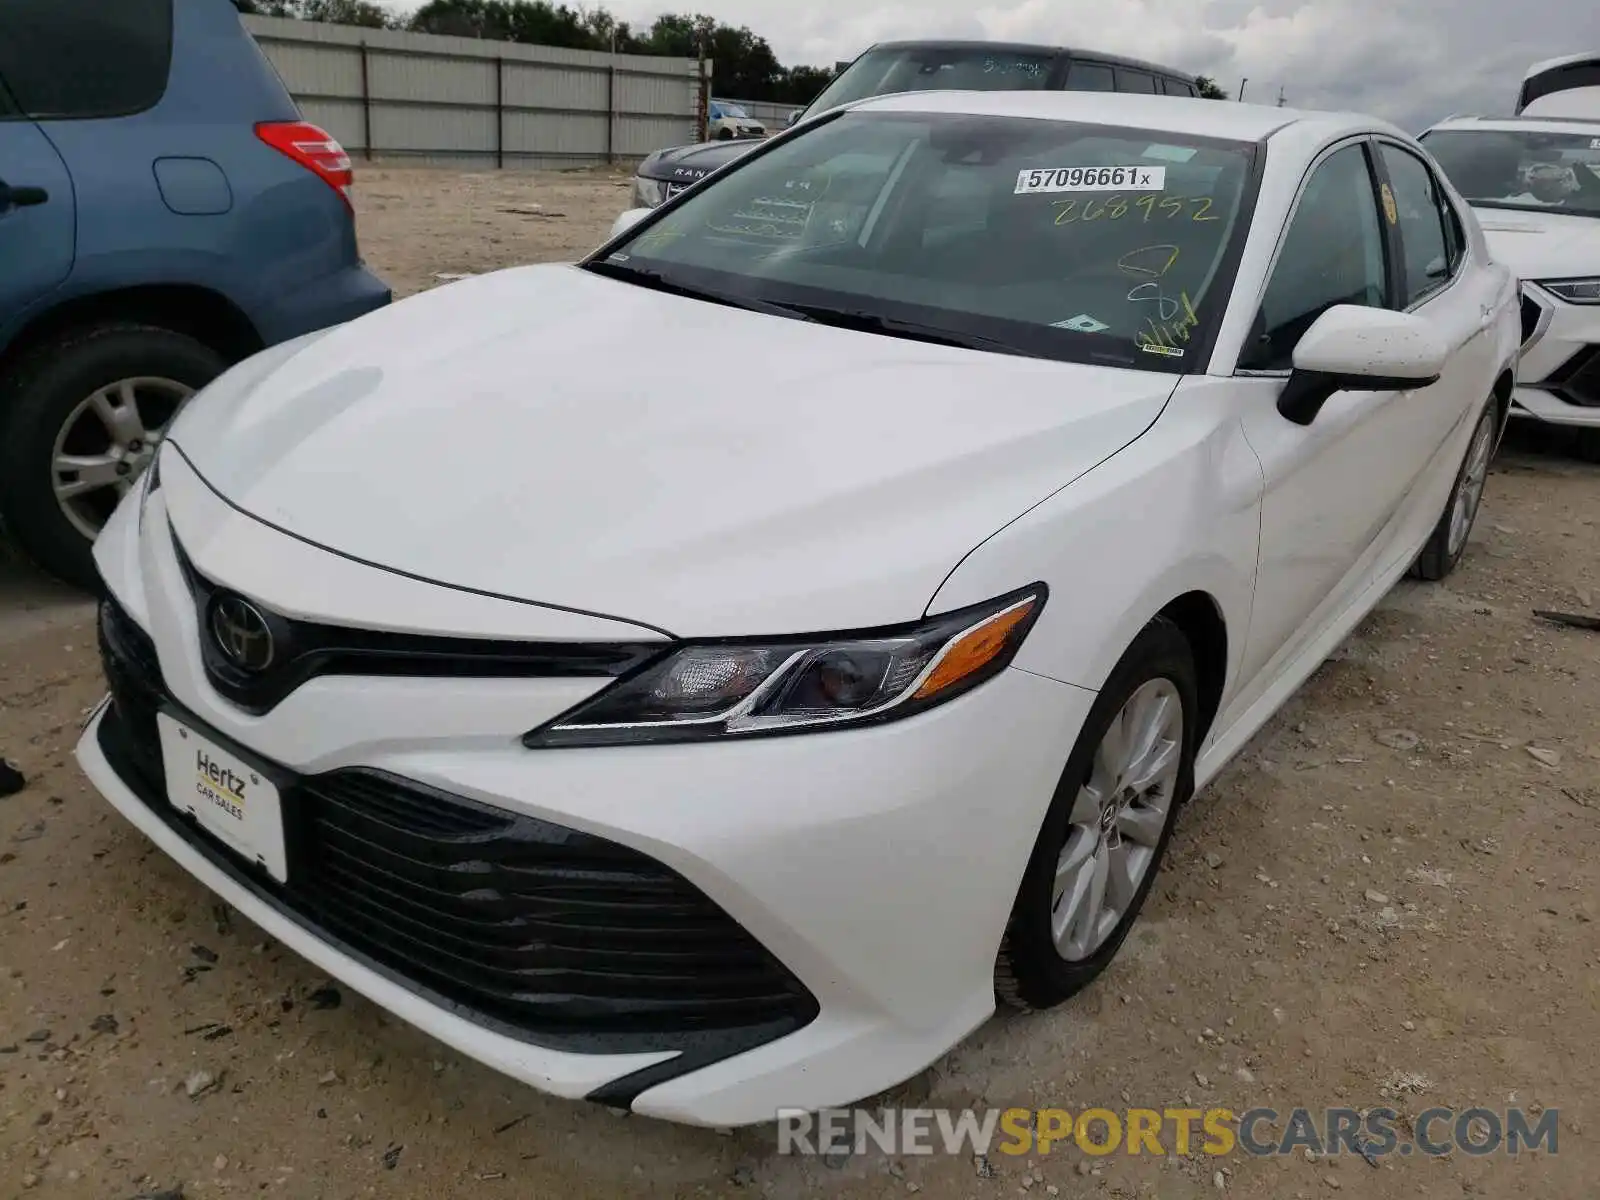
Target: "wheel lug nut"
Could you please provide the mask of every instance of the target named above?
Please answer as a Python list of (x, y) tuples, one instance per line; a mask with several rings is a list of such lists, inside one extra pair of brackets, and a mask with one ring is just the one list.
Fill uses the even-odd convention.
[(144, 447), (142, 441), (136, 439), (129, 442), (128, 450), (135, 453), (141, 451)]

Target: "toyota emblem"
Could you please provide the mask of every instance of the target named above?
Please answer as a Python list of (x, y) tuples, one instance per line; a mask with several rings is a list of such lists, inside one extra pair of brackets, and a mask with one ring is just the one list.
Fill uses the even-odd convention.
[(217, 598), (212, 607), (209, 622), (212, 637), (217, 647), (228, 662), (245, 671), (258, 672), (266, 670), (274, 661), (275, 649), (272, 631), (264, 614), (250, 602), (239, 596), (228, 595)]

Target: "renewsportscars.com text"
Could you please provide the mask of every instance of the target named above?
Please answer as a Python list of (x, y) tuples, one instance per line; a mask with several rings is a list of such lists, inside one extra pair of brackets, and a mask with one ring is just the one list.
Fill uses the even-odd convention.
[(1056, 1151), (1098, 1156), (1114, 1154), (1139, 1155), (1275, 1156), (1308, 1150), (1318, 1155), (1355, 1155), (1370, 1161), (1392, 1154), (1438, 1157), (1457, 1152), (1474, 1156), (1558, 1150), (1559, 1110), (1553, 1109), (1430, 1108), (1408, 1120), (1393, 1108), (1247, 1109), (1170, 1107), (1068, 1110), (1063, 1108), (955, 1109), (829, 1109), (816, 1112), (788, 1109), (777, 1112), (778, 1153), (797, 1155), (865, 1154), (871, 1151), (897, 1155), (1046, 1155)]

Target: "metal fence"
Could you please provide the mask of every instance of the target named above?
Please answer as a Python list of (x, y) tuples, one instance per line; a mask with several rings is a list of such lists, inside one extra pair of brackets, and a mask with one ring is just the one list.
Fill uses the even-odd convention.
[(324, 127), (354, 155), (454, 167), (572, 168), (638, 159), (661, 147), (698, 140), (709, 95), (710, 65), (695, 60), (625, 55), (248, 16), (242, 19), (310, 120)]

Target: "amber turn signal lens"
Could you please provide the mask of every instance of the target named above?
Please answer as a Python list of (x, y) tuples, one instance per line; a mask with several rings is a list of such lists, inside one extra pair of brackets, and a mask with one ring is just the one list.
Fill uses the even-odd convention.
[(1012, 634), (1022, 625), (1034, 610), (1038, 600), (1030, 597), (961, 634), (951, 643), (933, 670), (914, 694), (913, 699), (920, 700), (930, 698), (986, 666), (1009, 646)]

